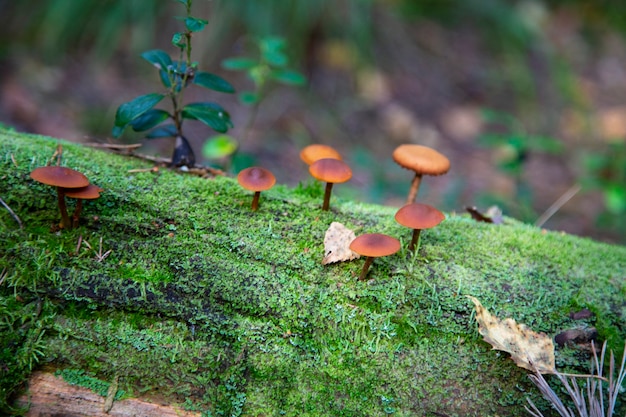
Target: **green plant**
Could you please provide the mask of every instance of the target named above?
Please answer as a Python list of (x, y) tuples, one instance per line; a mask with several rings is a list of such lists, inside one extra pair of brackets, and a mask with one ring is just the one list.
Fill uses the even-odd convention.
[(601, 190), (604, 200), (605, 212), (599, 214), (596, 220), (601, 227), (615, 229), (617, 235), (626, 231), (626, 222), (623, 215), (626, 214), (626, 142), (615, 141), (602, 151), (589, 152), (583, 161), (587, 171), (586, 178), (582, 181), (585, 188)]
[(226, 59), (222, 63), (223, 67), (230, 70), (244, 71), (254, 84), (254, 90), (241, 92), (238, 97), (243, 104), (253, 106), (253, 111), (246, 126), (247, 132), (254, 124), (260, 103), (268, 96), (273, 82), (294, 86), (300, 86), (306, 83), (306, 78), (298, 71), (289, 68), (289, 59), (285, 51), (287, 44), (284, 38), (275, 36), (267, 36), (257, 40), (255, 44), (259, 51), (257, 58), (245, 57), (235, 57)]
[[(119, 106), (115, 118), (115, 124), (112, 133), (117, 139), (129, 125), (135, 131), (149, 131), (146, 138), (176, 137), (176, 142), (171, 162), (173, 166), (192, 165), (196, 162), (194, 153), (183, 133), (183, 120), (198, 120), (218, 132), (224, 133), (233, 126), (229, 114), (216, 102), (197, 102), (183, 105), (184, 90), (192, 84), (222, 93), (235, 93), (232, 85), (222, 78), (212, 73), (199, 71), (197, 62), (192, 61), (192, 37), (204, 29), (209, 21), (191, 16), (192, 0), (175, 0), (186, 7), (186, 17), (179, 17), (184, 23), (184, 31), (175, 33), (172, 38), (172, 43), (179, 51), (178, 60), (173, 60), (167, 52), (157, 49), (144, 52), (140, 56), (156, 67), (159, 72), (160, 79), (166, 91), (162, 93), (152, 93), (140, 96)], [(167, 96), (171, 102), (171, 112), (154, 107)], [(167, 120), (171, 120), (170, 124), (161, 124)]]
[[(533, 153), (558, 154), (563, 150), (563, 144), (554, 138), (529, 133), (518, 119), (507, 113), (487, 109), (483, 111), (483, 118), (491, 129), (477, 138), (481, 145), (494, 150), (496, 164), (499, 170), (513, 179), (515, 186), (515, 201), (517, 208), (515, 215), (525, 220), (536, 216), (531, 207), (533, 197), (532, 191), (524, 181), (524, 175), (529, 155)], [(502, 205), (507, 203), (503, 201), (498, 202)], [(509, 204), (511, 209), (516, 208)]]

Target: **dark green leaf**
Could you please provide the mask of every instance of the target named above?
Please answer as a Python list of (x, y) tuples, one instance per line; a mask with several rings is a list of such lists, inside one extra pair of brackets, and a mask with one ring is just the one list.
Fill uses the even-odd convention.
[(152, 93), (146, 95), (140, 96), (128, 102), (124, 103), (118, 107), (115, 118), (115, 125), (118, 129), (113, 130), (114, 137), (118, 137), (127, 126), (136, 118), (148, 111), (164, 98), (164, 94)]
[(256, 66), (257, 62), (255, 60), (248, 58), (242, 57), (240, 58), (232, 58), (226, 59), (222, 61), (222, 67), (226, 69), (233, 70), (247, 70), (252, 68)]
[(195, 18), (190, 16), (185, 19), (185, 25), (188, 30), (192, 32), (197, 32), (202, 30), (208, 24), (207, 20)]
[(286, 69), (278, 69), (272, 71), (270, 75), (272, 79), (285, 84), (297, 86), (304, 85), (306, 82), (306, 77), (299, 72), (294, 70)]
[(156, 67), (162, 70), (167, 71), (168, 67), (172, 66), (172, 61), (169, 55), (165, 52), (161, 50), (156, 49), (141, 53), (141, 57), (149, 62)]
[(202, 149), (203, 156), (209, 159), (217, 159), (226, 157), (231, 155), (237, 150), (238, 146), (237, 140), (230, 136), (225, 134), (224, 134), (213, 137), (205, 142)]
[(160, 70), (159, 73), (160, 78), (162, 83), (165, 87), (169, 89), (171, 87), (171, 83), (170, 76), (167, 71), (163, 70)]
[(187, 119), (198, 120), (204, 123), (220, 133), (224, 133), (232, 126), (232, 122), (230, 120), (230, 116), (219, 104), (210, 102), (205, 102), (201, 103), (192, 103), (185, 106), (182, 112), (182, 117)]
[(151, 109), (146, 112), (140, 116), (136, 118), (130, 123), (133, 130), (138, 131), (144, 131), (152, 128), (156, 126), (171, 116), (167, 111), (159, 109)]
[(210, 89), (221, 92), (228, 93), (234, 93), (235, 91), (232, 85), (222, 78), (216, 75), (206, 72), (197, 72), (193, 80), (193, 83), (204, 87)]
[(147, 139), (161, 138), (166, 137), (174, 137), (178, 135), (175, 125), (171, 124), (158, 127), (149, 132), (146, 136)]
[(239, 96), (239, 100), (244, 104), (248, 105), (252, 105), (256, 104), (260, 101), (260, 97), (255, 93), (253, 92), (242, 92)]
[(173, 45), (179, 48), (185, 49), (187, 45), (186, 44), (186, 39), (184, 34), (179, 32), (174, 34), (171, 41)]
[(188, 1), (190, 0), (174, 0), (182, 4), (187, 7), (188, 7)]

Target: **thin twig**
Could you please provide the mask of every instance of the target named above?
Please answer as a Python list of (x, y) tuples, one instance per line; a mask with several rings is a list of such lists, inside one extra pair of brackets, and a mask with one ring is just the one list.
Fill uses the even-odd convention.
[(581, 190), (581, 186), (578, 184), (574, 184), (549, 207), (536, 221), (535, 224), (537, 227), (541, 227), (546, 222), (564, 205), (572, 198)]
[(9, 212), (16, 221), (21, 229), (23, 229), (23, 225), (20, 219), (6, 203), (0, 197), (0, 204), (2, 204)]

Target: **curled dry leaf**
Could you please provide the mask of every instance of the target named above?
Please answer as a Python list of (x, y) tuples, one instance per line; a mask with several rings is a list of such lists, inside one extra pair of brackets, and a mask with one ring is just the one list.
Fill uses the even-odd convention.
[(475, 304), (476, 314), (476, 319), (479, 325), (479, 332), (483, 337), (485, 341), (492, 345), (494, 349), (500, 350), (510, 353), (512, 358), (516, 365), (531, 371), (537, 371), (543, 374), (551, 374), (556, 373), (554, 351), (554, 345), (551, 338), (544, 333), (538, 333), (533, 331), (525, 325), (516, 323), (514, 319), (508, 318), (501, 320), (489, 313), (476, 297), (466, 296)]
[(338, 222), (332, 222), (328, 230), (326, 231), (324, 241), (324, 257), (321, 263), (324, 265), (337, 262), (349, 261), (360, 257), (357, 253), (353, 252), (349, 247), (351, 243), (356, 237), (354, 232)]

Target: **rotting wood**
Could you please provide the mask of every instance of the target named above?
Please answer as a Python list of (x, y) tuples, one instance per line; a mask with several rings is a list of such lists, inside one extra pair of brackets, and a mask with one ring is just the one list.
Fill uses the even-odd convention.
[(86, 388), (71, 385), (50, 373), (44, 372), (34, 372), (29, 381), (29, 392), (18, 399), (18, 406), (23, 407), (30, 407), (25, 417), (48, 417), (53, 416), (74, 417), (127, 417), (148, 416), (171, 417), (197, 417), (201, 414), (186, 411), (174, 406), (158, 404), (139, 399), (132, 398), (113, 402), (111, 409), (108, 413), (103, 411), (105, 398)]

